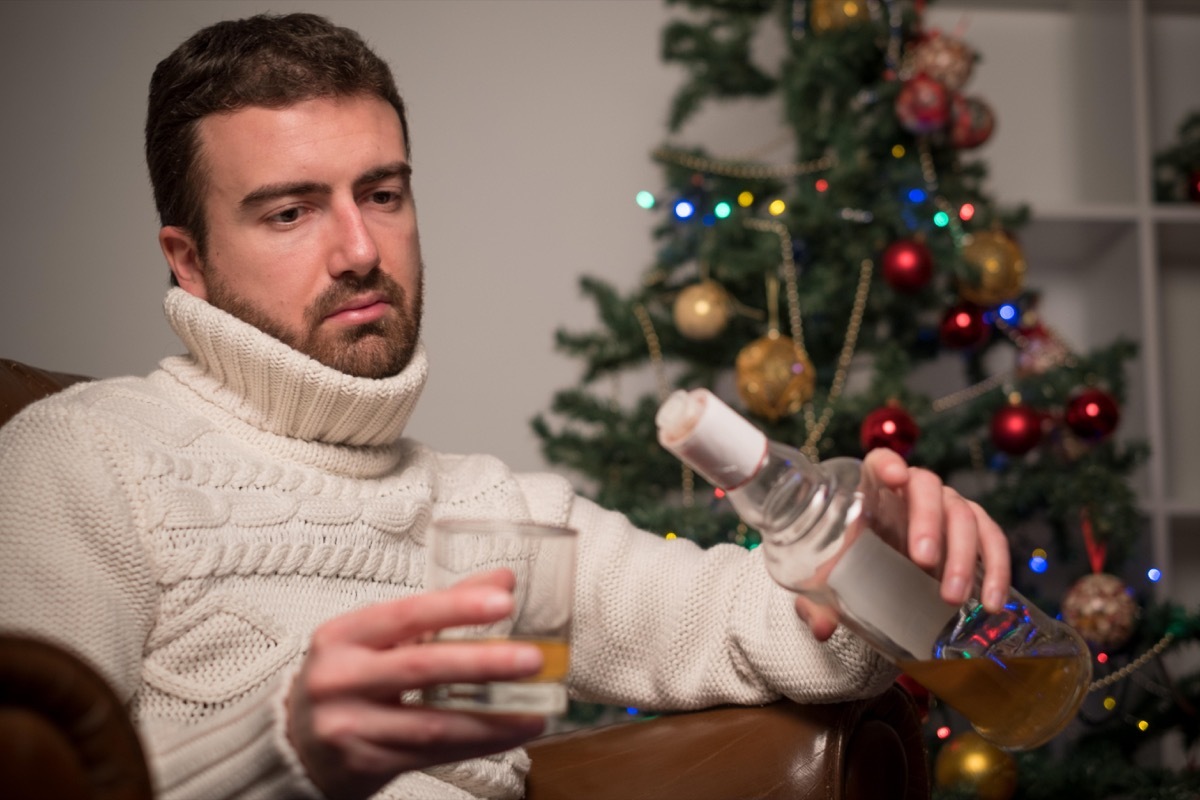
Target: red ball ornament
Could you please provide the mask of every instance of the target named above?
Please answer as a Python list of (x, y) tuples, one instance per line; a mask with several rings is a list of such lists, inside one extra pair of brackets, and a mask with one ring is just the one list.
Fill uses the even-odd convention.
[(930, 133), (945, 127), (949, 118), (950, 110), (950, 93), (941, 83), (925, 74), (919, 74), (905, 82), (895, 101), (895, 111), (902, 126), (910, 132), (918, 135)]
[(962, 149), (970, 149), (981, 145), (989, 139), (995, 127), (995, 117), (989, 106), (977, 98), (955, 95), (951, 102), (950, 113), (950, 139), (953, 146)]
[(1065, 414), (1065, 422), (1074, 433), (1084, 439), (1092, 441), (1102, 440), (1114, 431), (1120, 419), (1120, 410), (1114, 398), (1108, 393), (1096, 388), (1090, 388), (1079, 393), (1068, 402)]
[(1187, 178), (1187, 189), (1190, 202), (1200, 202), (1200, 169), (1189, 171)]
[(933, 263), (931, 254), (927, 246), (922, 241), (902, 239), (894, 242), (885, 249), (881, 256), (882, 271), (885, 281), (897, 291), (905, 294), (917, 292), (928, 284), (933, 274)]
[(864, 453), (879, 447), (890, 448), (906, 459), (910, 454), (920, 434), (920, 430), (910, 414), (897, 405), (890, 404), (870, 412), (865, 418), (860, 429), (860, 443)]
[(944, 314), (939, 329), (941, 341), (950, 348), (965, 349), (980, 345), (987, 339), (988, 329), (983, 319), (983, 310), (977, 306), (965, 302), (949, 307)]
[(934, 30), (922, 37), (913, 47), (910, 55), (912, 72), (923, 73), (938, 81), (951, 91), (957, 91), (965, 85), (971, 76), (976, 54), (961, 40)]
[(990, 427), (992, 440), (997, 449), (1010, 455), (1018, 456), (1023, 455), (1038, 445), (1042, 437), (1042, 416), (1037, 410), (1021, 403), (1010, 403), (997, 411), (993, 416)]

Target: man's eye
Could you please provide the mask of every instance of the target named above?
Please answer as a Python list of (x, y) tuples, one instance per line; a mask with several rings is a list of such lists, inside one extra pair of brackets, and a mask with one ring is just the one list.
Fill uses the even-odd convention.
[(273, 215), (269, 219), (273, 222), (287, 224), (298, 221), (303, 211), (298, 207), (292, 207), (279, 212)]
[(384, 206), (397, 204), (401, 199), (401, 193), (391, 190), (376, 190), (370, 194), (370, 199), (373, 204)]

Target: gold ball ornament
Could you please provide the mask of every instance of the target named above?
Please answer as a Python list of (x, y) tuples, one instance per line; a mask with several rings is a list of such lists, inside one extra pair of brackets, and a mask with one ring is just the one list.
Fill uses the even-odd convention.
[(724, 330), (731, 316), (732, 306), (728, 292), (715, 280), (706, 280), (687, 287), (676, 298), (673, 309), (674, 322), (680, 333), (690, 339), (702, 341), (714, 338)]
[(978, 232), (970, 236), (963, 249), (963, 257), (970, 269), (970, 278), (958, 280), (958, 291), (963, 298), (982, 307), (990, 307), (1016, 297), (1022, 289), (1027, 266), (1023, 252), (1014, 240), (1003, 232), (998, 230)]
[(1062, 605), (1063, 619), (1079, 631), (1086, 641), (1104, 649), (1119, 648), (1128, 642), (1133, 633), (1140, 610), (1129, 589), (1119, 577), (1105, 573), (1092, 573), (1084, 576), (1074, 583), (1065, 595)]
[(959, 735), (944, 745), (936, 757), (934, 769), (936, 785), (943, 789), (965, 788), (971, 790), (979, 800), (1009, 800), (1015, 792), (1018, 780), (1017, 765), (1012, 755), (992, 745), (976, 732), (970, 731)]
[(750, 411), (773, 422), (796, 413), (812, 398), (815, 388), (815, 370), (806, 352), (790, 339), (773, 332), (752, 342), (740, 351), (735, 361), (736, 383), (740, 397)]
[(823, 33), (844, 28), (852, 24), (869, 20), (868, 0), (811, 0), (809, 24), (814, 33)]

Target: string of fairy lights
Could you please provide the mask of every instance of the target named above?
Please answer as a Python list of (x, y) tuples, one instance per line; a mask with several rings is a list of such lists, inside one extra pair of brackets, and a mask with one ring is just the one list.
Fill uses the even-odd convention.
[[(784, 279), (791, 338), (799, 350), (805, 348), (791, 233), (781, 219), (789, 209), (783, 196), (760, 198), (748, 187), (729, 197), (717, 198), (705, 209), (692, 196), (669, 200), (669, 212), (678, 223), (714, 226), (737, 217), (746, 228), (776, 235), (780, 243), (780, 273)], [(653, 158), (663, 163), (691, 170), (699, 176), (717, 176), (756, 182), (768, 179), (789, 181), (808, 180), (818, 194), (830, 190), (828, 174), (838, 163), (832, 153), (807, 162), (772, 165), (740, 159), (708, 158), (663, 145), (653, 152)], [(801, 451), (816, 462), (820, 456), (817, 444), (831, 419), (847, 379), (870, 286), (873, 265), (869, 259), (862, 262), (852, 311), (834, 377), (819, 416), (810, 401), (802, 408), (807, 434)], [(931, 200), (934, 209), (927, 221), (937, 229), (944, 229), (957, 247), (962, 248), (965, 236), (962, 223), (971, 221), (977, 211), (970, 202), (954, 206), (940, 193), (938, 175), (926, 143), (921, 139), (917, 150), (924, 186), (910, 189), (906, 198), (916, 207)], [(1105, 692), (1100, 704), (1108, 713), (1117, 711), (1118, 701), (1108, 690), (1158, 659), (1176, 638), (1169, 631), (1154, 645), (1122, 667), (1092, 681), (1088, 692)], [(1013, 384), (1017, 371), (1005, 370), (930, 402), (931, 412), (938, 415)], [(1004, 302), (989, 311), (987, 321), (1023, 351), (1030, 345), (1020, 326), (1021, 310), (1015, 302)], [(661, 396), (669, 391), (661, 345), (648, 312), (640, 303), (634, 310), (649, 350)], [(837, 213), (846, 222), (865, 224), (874, 221), (871, 211), (845, 207)], [(1035, 548), (1028, 559), (1028, 569), (1037, 574), (1049, 570), (1048, 554), (1041, 548)], [(682, 470), (683, 505), (694, 505), (694, 474), (685, 466)], [(642, 209), (653, 210), (665, 205), (652, 191), (638, 191), (634, 200)], [(1077, 361), (1070, 348), (1065, 348), (1056, 362), (1070, 367)], [(734, 539), (752, 548), (757, 544), (746, 539), (747, 527), (739, 523)], [(909, 156), (908, 148), (897, 142), (888, 153), (898, 160)], [(1095, 653), (1096, 664), (1103, 668), (1110, 663), (1110, 655), (1102, 649)], [(944, 739), (953, 734), (950, 725), (937, 726), (934, 734)], [(1130, 718), (1129, 722), (1142, 732), (1150, 729), (1147, 720)], [(984, 465), (978, 440), (972, 448), (977, 466)], [(1161, 570), (1153, 567), (1146, 572), (1151, 583), (1161, 579)], [(773, 315), (775, 293), (768, 291), (768, 319)], [(745, 216), (757, 206), (766, 212), (763, 216)], [(724, 494), (717, 488), (713, 498), (720, 499)], [(666, 538), (678, 538), (672, 531)]]

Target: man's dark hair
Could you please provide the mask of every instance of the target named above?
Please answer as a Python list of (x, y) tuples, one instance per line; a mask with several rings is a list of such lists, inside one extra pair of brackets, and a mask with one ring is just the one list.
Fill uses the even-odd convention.
[(198, 31), (158, 64), (151, 79), (145, 134), (146, 157), (160, 223), (187, 229), (203, 256), (207, 232), (203, 204), (205, 173), (199, 158), (198, 122), (207, 115), (250, 107), (282, 108), (311, 98), (373, 95), (390, 103), (399, 115), (407, 155), (410, 141), (405, 110), (389, 66), (367, 46), (357, 33), (313, 14), (297, 13), (285, 15), (262, 14), (240, 20), (220, 22)]

